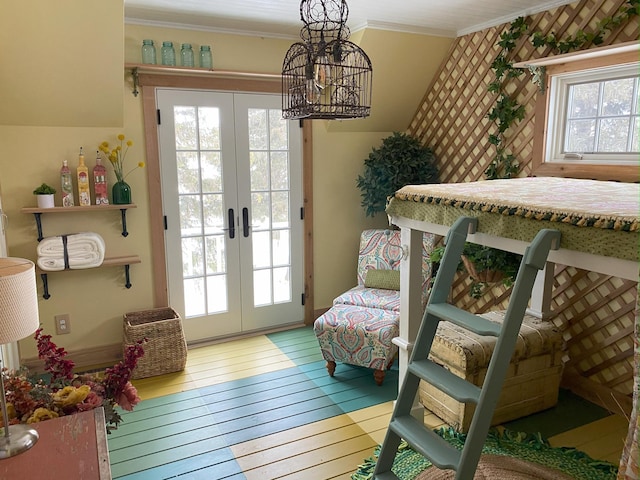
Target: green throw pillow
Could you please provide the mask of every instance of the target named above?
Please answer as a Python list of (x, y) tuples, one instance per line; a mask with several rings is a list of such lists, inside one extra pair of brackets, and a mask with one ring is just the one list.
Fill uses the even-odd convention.
[(388, 270), (370, 269), (366, 271), (365, 283), (365, 287), (393, 290), (400, 290), (400, 270)]

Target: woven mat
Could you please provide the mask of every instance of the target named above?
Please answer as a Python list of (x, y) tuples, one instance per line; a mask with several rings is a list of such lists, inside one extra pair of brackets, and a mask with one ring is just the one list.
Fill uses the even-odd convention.
[[(594, 460), (583, 452), (569, 448), (554, 448), (538, 435), (535, 435), (492, 429), (488, 435), (483, 451), (483, 455), (475, 479), (491, 478), (493, 480), (527, 480), (532, 479), (555, 480), (615, 480), (618, 467), (607, 462)], [(452, 471), (442, 471), (432, 466), (430, 462), (412, 449), (403, 441), (398, 449), (392, 470), (400, 480), (435, 480), (454, 479)], [(352, 480), (368, 480), (372, 478), (379, 450), (378, 446), (373, 456), (366, 460), (352, 476)], [(465, 435), (448, 428), (436, 430), (447, 442), (460, 449), (464, 444)], [(531, 476), (515, 476), (518, 467)], [(518, 460), (513, 463), (508, 458)]]
[[(476, 472), (474, 476), (474, 480), (497, 480), (501, 479), (516, 480), (570, 480), (573, 478), (554, 469), (516, 458), (488, 454), (482, 456), (479, 462)], [(435, 467), (429, 467), (417, 476), (415, 480), (455, 480), (455, 471), (449, 470), (441, 470)]]

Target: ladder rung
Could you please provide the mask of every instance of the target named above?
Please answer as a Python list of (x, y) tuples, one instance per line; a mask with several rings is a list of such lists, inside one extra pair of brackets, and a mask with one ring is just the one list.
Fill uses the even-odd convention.
[(473, 332), (479, 335), (499, 337), (502, 326), (479, 316), (445, 303), (438, 303), (436, 304), (431, 304), (426, 307), (427, 312), (443, 320), (446, 320)]
[(408, 364), (407, 368), (409, 372), (419, 377), (460, 402), (472, 402), (477, 404), (480, 398), (481, 388), (466, 380), (457, 376), (438, 364), (428, 359), (416, 360)]
[(390, 422), (389, 427), (398, 435), (408, 442), (411, 447), (419, 453), (430, 460), (435, 465), (440, 468), (457, 469), (461, 458), (461, 451), (460, 451), (448, 443), (441, 437), (423, 425), (414, 417), (407, 415), (408, 416), (397, 417)]

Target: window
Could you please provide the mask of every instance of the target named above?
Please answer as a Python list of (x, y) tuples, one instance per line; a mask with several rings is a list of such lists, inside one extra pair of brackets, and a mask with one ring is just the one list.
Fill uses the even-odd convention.
[[(637, 41), (613, 45), (519, 63), (515, 67), (535, 69), (543, 66), (546, 72), (542, 76), (545, 89), (537, 95), (533, 152), (533, 174), (540, 176), (555, 176), (636, 182), (640, 181), (640, 68), (639, 55), (640, 45)], [(539, 70), (534, 77), (540, 77)]]
[(550, 82), (547, 149), (545, 153), (545, 162), (578, 162), (586, 164), (625, 165), (638, 165), (640, 119), (639, 64), (634, 65), (617, 66), (560, 74), (552, 77)]

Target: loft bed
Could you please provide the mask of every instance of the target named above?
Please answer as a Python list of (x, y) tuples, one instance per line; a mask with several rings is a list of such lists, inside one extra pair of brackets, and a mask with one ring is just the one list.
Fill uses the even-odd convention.
[[(550, 251), (548, 265), (538, 276), (531, 299), (529, 313), (545, 318), (549, 315), (553, 280), (553, 262), (637, 282), (640, 276), (639, 261), (640, 231), (638, 226), (640, 213), (640, 184), (553, 177), (527, 177), (462, 183), (418, 185), (408, 185), (397, 191), (390, 199), (386, 209), (390, 222), (401, 229), (401, 241), (406, 254), (401, 270), (401, 300), (399, 337), (393, 341), (399, 346), (400, 380), (404, 377), (412, 344), (417, 334), (422, 316), (419, 285), (421, 272), (420, 256), (410, 252), (421, 252), (422, 231), (444, 236), (457, 218), (463, 215), (478, 218), (477, 231), (467, 236), (469, 241), (521, 254), (538, 231), (543, 228), (559, 229), (561, 233), (560, 249)], [(638, 311), (636, 310), (635, 328), (638, 335)], [(636, 421), (632, 419), (630, 430), (635, 430)], [(633, 398), (634, 412), (637, 398)]]

